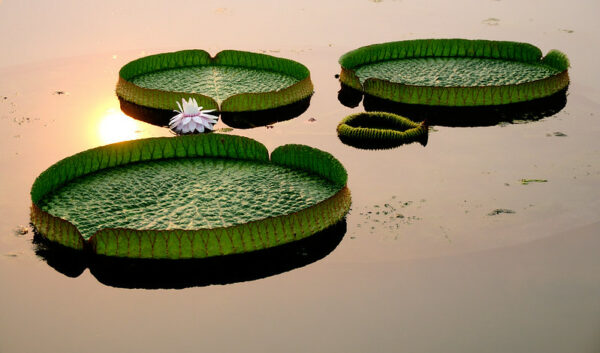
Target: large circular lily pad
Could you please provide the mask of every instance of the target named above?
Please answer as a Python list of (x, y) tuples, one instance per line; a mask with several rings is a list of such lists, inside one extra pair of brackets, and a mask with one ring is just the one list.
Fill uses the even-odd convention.
[(196, 259), (190, 259), (173, 261), (169, 259), (142, 259), (100, 256), (65, 247), (50, 241), (35, 233), (33, 239), (35, 253), (57, 271), (71, 278), (79, 277), (86, 269), (100, 282), (106, 285), (123, 288), (143, 288), (147, 289), (170, 288), (181, 288), (219, 284), (221, 285), (260, 279), (296, 269), (320, 260), (333, 251), (343, 239), (346, 231), (346, 222), (343, 218), (341, 221), (311, 236), (275, 247), (239, 254)]
[(186, 50), (177, 52), (158, 54), (137, 59), (125, 65), (120, 71), (116, 92), (119, 97), (129, 102), (145, 107), (169, 110), (177, 109), (176, 102), (184, 98), (195, 98), (204, 109), (215, 109), (226, 112), (251, 111), (269, 109), (287, 105), (301, 100), (311, 95), (313, 91), (309, 70), (303, 65), (294, 61), (262, 54), (230, 50), (220, 52), (213, 58), (204, 50)]
[(256, 141), (244, 137), (216, 134), (139, 140), (98, 147), (61, 160), (39, 176), (32, 187), (32, 222), (42, 235), (65, 246), (80, 249), (88, 247), (98, 254), (134, 258), (196, 258), (247, 252), (286, 243), (306, 237), (324, 229), (342, 219), (349, 209), (350, 197), (346, 185), (347, 175), (342, 165), (328, 153), (301, 145), (284, 145), (273, 151), (270, 160), (266, 148)]
[(343, 84), (380, 98), (402, 103), (447, 106), (468, 106), (499, 105), (533, 100), (551, 95), (564, 89), (569, 83), (568, 71), (569, 63), (565, 54), (553, 49), (543, 59), (540, 49), (530, 44), (513, 42), (457, 39), (429, 39), (393, 42), (373, 45), (360, 48), (344, 54), (339, 61), (342, 67), (340, 79)]

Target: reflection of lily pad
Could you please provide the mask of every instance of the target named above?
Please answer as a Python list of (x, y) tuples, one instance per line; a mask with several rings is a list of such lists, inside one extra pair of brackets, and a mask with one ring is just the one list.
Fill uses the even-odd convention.
[[(299, 116), (307, 110), (310, 104), (311, 96), (293, 103), (280, 107), (257, 111), (229, 112), (222, 112), (220, 120), (227, 125), (234, 128), (243, 129), (269, 125), (274, 123), (293, 119)], [(139, 120), (158, 126), (167, 126), (174, 113), (170, 110), (151, 108), (138, 105), (119, 98), (121, 110), (127, 115)]]
[(419, 142), (426, 146), (428, 135), (428, 128), (426, 124), (422, 123), (416, 123), (406, 118), (395, 114), (382, 112), (364, 112), (350, 115), (343, 119), (338, 125), (337, 130), (339, 138), (345, 143), (356, 147), (368, 149), (389, 148), (394, 147), (413, 142)]
[(342, 220), (320, 232), (303, 239), (271, 248), (240, 254), (199, 259), (191, 259), (174, 261), (170, 260), (119, 258), (100, 256), (65, 247), (50, 241), (37, 234), (33, 238), (36, 254), (48, 263), (52, 268), (69, 277), (79, 277), (88, 267), (91, 274), (104, 284), (124, 288), (180, 288), (218, 284), (226, 284), (254, 280), (278, 274), (308, 265), (323, 258), (335, 249), (344, 237), (346, 230), (346, 221)]
[(567, 57), (557, 50), (551, 50), (543, 59), (540, 49), (532, 45), (524, 43), (480, 40), (451, 39), (431, 39), (394, 42), (363, 47), (347, 53), (339, 59), (342, 69), (340, 79), (342, 83), (377, 97), (393, 101), (414, 104), (453, 106), (467, 106), (496, 105), (527, 101), (551, 95), (563, 89), (568, 85), (569, 79), (567, 70), (569, 65)]
[(114, 144), (89, 150), (60, 161), (41, 174), (34, 183), (31, 193), (33, 202), (32, 222), (41, 234), (52, 240), (72, 248), (83, 249), (89, 245), (96, 253), (113, 256), (148, 258), (195, 258), (246, 252), (286, 243), (311, 235), (339, 221), (348, 211), (350, 199), (346, 184), (347, 175), (342, 165), (328, 153), (300, 145), (284, 145), (273, 151), (270, 160), (266, 148), (256, 141), (238, 136), (212, 134), (165, 138), (155, 138)]
[(294, 61), (262, 54), (228, 50), (220, 52), (213, 58), (204, 50), (186, 50), (178, 52), (159, 54), (141, 58), (126, 64), (120, 71), (116, 92), (119, 97), (127, 101), (146, 107), (171, 110), (176, 109), (176, 102), (189, 97), (195, 98), (204, 109), (215, 109), (228, 112), (262, 110), (287, 105), (312, 95), (313, 87), (308, 69), (303, 65)]
[[(436, 106), (395, 102), (385, 99), (379, 98), (366, 93), (362, 99), (362, 95), (358, 98), (363, 100), (364, 110), (376, 112), (381, 111), (394, 113), (408, 118), (414, 121), (427, 121), (428, 125), (450, 126), (454, 127), (467, 126), (490, 126), (505, 122), (534, 121), (556, 114), (565, 107), (567, 101), (566, 88), (552, 95), (530, 101), (508, 104), (465, 107), (461, 106)], [(339, 96), (349, 96), (347, 90), (356, 95), (358, 91), (342, 84)]]

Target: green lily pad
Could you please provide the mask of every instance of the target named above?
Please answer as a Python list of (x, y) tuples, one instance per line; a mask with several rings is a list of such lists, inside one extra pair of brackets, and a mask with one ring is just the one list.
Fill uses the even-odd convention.
[(405, 144), (416, 142), (426, 145), (428, 137), (428, 126), (424, 123), (418, 123), (406, 118), (392, 113), (380, 112), (362, 112), (347, 116), (338, 124), (337, 128), (338, 136), (342, 142), (355, 147), (367, 149), (378, 149), (396, 147)]
[(269, 109), (287, 105), (306, 98), (312, 94), (313, 88), (308, 69), (303, 65), (291, 60), (261, 54), (229, 50), (220, 52), (213, 58), (204, 50), (187, 50), (176, 52), (159, 54), (140, 58), (125, 65), (120, 71), (116, 92), (119, 97), (129, 102), (145, 107), (169, 110), (177, 109), (176, 102), (189, 97), (195, 98), (204, 109), (215, 109), (228, 112), (251, 111)]
[(260, 279), (296, 269), (320, 260), (333, 251), (344, 238), (346, 231), (345, 219), (309, 237), (271, 248), (228, 256), (216, 256), (207, 258), (182, 260), (121, 258), (100, 256), (62, 246), (56, 243), (49, 241), (38, 234), (34, 234), (33, 241), (36, 255), (57, 271), (71, 278), (79, 277), (87, 269), (100, 282), (106, 285), (123, 288), (142, 288), (151, 289), (166, 288), (183, 288), (218, 284), (221, 285)]
[(341, 220), (349, 209), (350, 197), (346, 185), (347, 175), (342, 165), (330, 154), (303, 145), (284, 145), (273, 151), (270, 160), (266, 148), (256, 141), (244, 137), (216, 134), (184, 136), (173, 138), (154, 138), (108, 145), (86, 151), (60, 161), (41, 174), (32, 187), (32, 223), (42, 235), (63, 245), (78, 249), (89, 248), (101, 255), (138, 258), (195, 258), (246, 252), (276, 246), (306, 237), (324, 229)]
[(569, 61), (563, 53), (553, 49), (543, 59), (541, 49), (526, 43), (479, 40), (453, 39), (427, 39), (385, 43), (363, 47), (344, 54), (339, 61), (342, 67), (340, 81), (348, 86), (374, 96), (396, 102), (415, 104), (446, 106), (469, 106), (498, 105), (528, 101), (549, 96), (564, 89), (569, 83), (568, 71)]

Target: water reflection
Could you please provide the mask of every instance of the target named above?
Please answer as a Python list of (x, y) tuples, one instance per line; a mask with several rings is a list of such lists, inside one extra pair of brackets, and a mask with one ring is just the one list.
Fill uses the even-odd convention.
[(104, 144), (108, 144), (123, 141), (136, 139), (141, 128), (137, 122), (116, 109), (112, 108), (107, 110), (105, 114), (100, 119), (97, 130), (100, 141)]
[(148, 289), (169, 288), (181, 288), (219, 284), (228, 284), (259, 279), (275, 275), (308, 265), (323, 258), (333, 251), (341, 241), (346, 233), (347, 225), (345, 219), (325, 230), (304, 239), (272, 248), (241, 254), (202, 259), (182, 260), (159, 260), (112, 258), (75, 250), (53, 243), (36, 233), (33, 240), (36, 254), (57, 271), (69, 277), (79, 277), (87, 267), (97, 280), (106, 285), (124, 288), (144, 288)]
[(281, 107), (259, 111), (237, 112), (224, 112), (221, 116), (223, 122), (233, 128), (244, 129), (270, 125), (275, 123), (293, 119), (304, 113), (308, 108), (310, 104), (311, 96), (310, 96), (297, 102)]
[(365, 111), (381, 111), (395, 113), (415, 121), (425, 121), (430, 125), (457, 127), (493, 126), (503, 122), (534, 121), (557, 114), (565, 107), (567, 100), (567, 93), (568, 87), (550, 96), (538, 99), (532, 101), (493, 106), (463, 107), (453, 107), (435, 106), (401, 103), (390, 101), (367, 94), (340, 83), (341, 88), (338, 94), (338, 99), (343, 105), (353, 108), (359, 105), (362, 100)]
[[(220, 113), (222, 122), (233, 128), (244, 129), (270, 125), (275, 123), (293, 119), (304, 113), (308, 108), (310, 104), (311, 96), (297, 102), (284, 106), (266, 110), (242, 112), (224, 112)], [(174, 111), (147, 107), (134, 104), (119, 97), (120, 105), (122, 112), (135, 119), (158, 126), (164, 127), (168, 126), (169, 120), (175, 115)]]

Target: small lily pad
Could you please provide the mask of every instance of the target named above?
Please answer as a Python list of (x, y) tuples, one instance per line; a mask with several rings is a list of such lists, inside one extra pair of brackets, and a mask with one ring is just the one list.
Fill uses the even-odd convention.
[(362, 148), (369, 149), (390, 148), (413, 142), (419, 142), (426, 146), (428, 135), (428, 128), (426, 124), (422, 123), (416, 123), (411, 120), (395, 114), (380, 112), (363, 112), (350, 115), (345, 118), (339, 123), (337, 128), (338, 136), (341, 141), (352, 146)]

